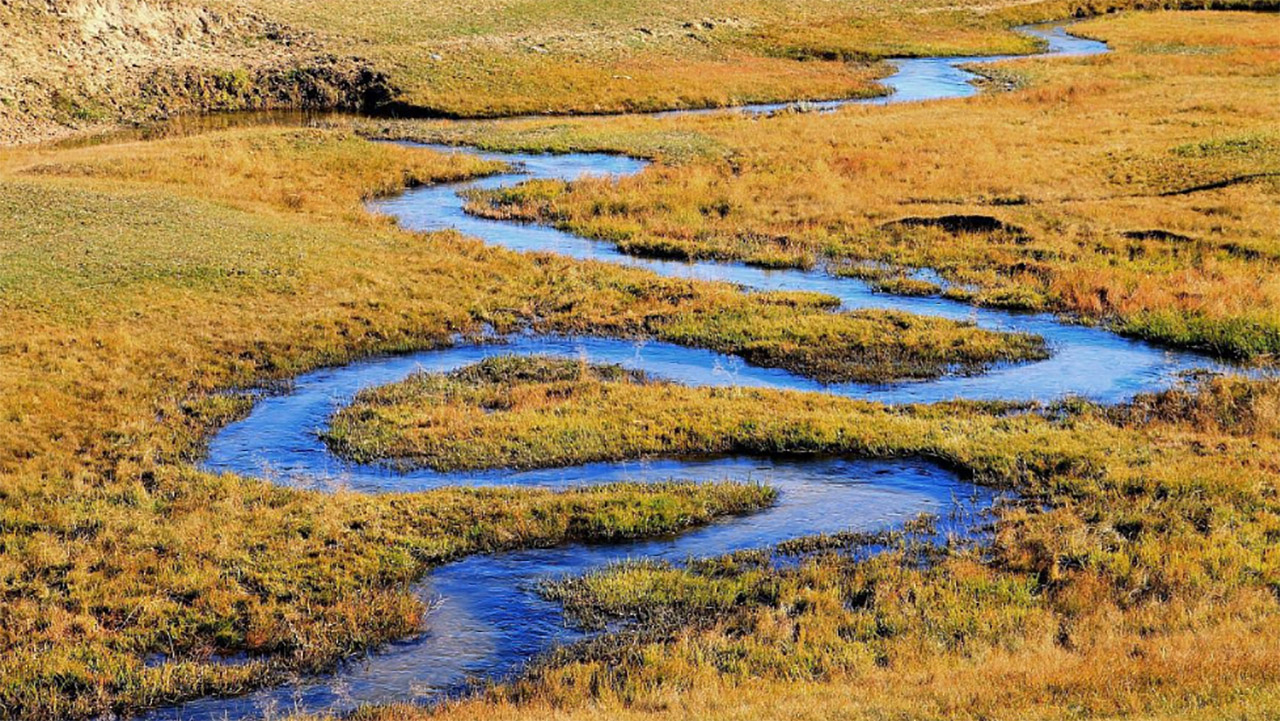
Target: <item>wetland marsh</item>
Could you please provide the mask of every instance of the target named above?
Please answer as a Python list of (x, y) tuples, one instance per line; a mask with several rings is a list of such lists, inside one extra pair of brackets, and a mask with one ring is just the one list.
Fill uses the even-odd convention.
[[(560, 717), (945, 717), (1263, 717), (1280, 697), (1274, 648), (1280, 580), (1274, 313), (1273, 91), (1280, 32), (1274, 13), (1131, 12), (1069, 24), (1020, 27), (1072, 9), (1048, 4), (893, 12), (815, 4), (796, 22), (762, 2), (667, 27), (688, 10), (641, 2), (577, 35), (543, 35), (549, 12), (594, 17), (590, 8), (509, 7), (425, 55), (424, 28), (384, 36), (336, 2), (276, 15), (318, 25), (336, 47), (362, 47), (409, 88), (399, 101), (456, 115), (602, 114), (472, 121), (321, 115), (286, 123), (11, 149), (2, 158), (5, 425), (0, 426), (0, 578), (4, 579), (0, 703), (7, 717), (243, 718), (351, 714), (364, 719)], [(518, 59), (526, 77), (499, 81), (465, 71)], [(692, 41), (703, 53), (673, 67), (667, 54)]]

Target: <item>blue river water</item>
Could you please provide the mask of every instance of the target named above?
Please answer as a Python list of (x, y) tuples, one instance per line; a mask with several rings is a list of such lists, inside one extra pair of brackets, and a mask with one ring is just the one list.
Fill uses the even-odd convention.
[[(657, 261), (624, 255), (609, 244), (583, 239), (545, 226), (490, 220), (467, 215), (460, 193), (470, 188), (493, 188), (537, 178), (619, 177), (644, 171), (645, 162), (610, 154), (483, 154), (512, 164), (517, 171), (468, 183), (420, 188), (370, 204), (373, 211), (393, 216), (406, 228), (425, 230), (450, 228), (512, 250), (554, 253), (645, 268), (662, 275), (732, 282), (755, 289), (811, 290), (838, 296), (846, 309), (886, 308), (973, 322), (987, 328), (1043, 335), (1054, 352), (1049, 360), (997, 367), (985, 374), (888, 385), (824, 385), (782, 370), (757, 368), (731, 356), (664, 343), (548, 336), (515, 336), (500, 344), (470, 344), (403, 355), (371, 358), (302, 375), (282, 394), (261, 399), (246, 419), (229, 425), (212, 439), (203, 468), (269, 478), (280, 483), (326, 489), (341, 487), (367, 492), (416, 491), (450, 485), (512, 485), (562, 488), (621, 480), (745, 480), (766, 483), (780, 490), (777, 504), (763, 512), (729, 519), (682, 535), (619, 544), (575, 545), (469, 557), (433, 570), (415, 590), (431, 604), (422, 635), (383, 647), (328, 674), (304, 677), (234, 698), (207, 698), (143, 714), (150, 719), (213, 719), (257, 717), (292, 711), (344, 711), (366, 703), (431, 700), (465, 687), (469, 680), (503, 678), (555, 645), (583, 637), (567, 622), (559, 605), (539, 597), (534, 586), (548, 576), (579, 574), (627, 558), (679, 560), (767, 546), (791, 538), (825, 532), (886, 529), (924, 512), (940, 515), (948, 530), (967, 534), (996, 497), (993, 493), (923, 459), (867, 460), (828, 457), (776, 458), (729, 457), (649, 460), (522, 472), (498, 470), (473, 473), (405, 472), (345, 462), (330, 455), (318, 436), (332, 414), (362, 389), (401, 380), (415, 371), (449, 371), (497, 354), (548, 354), (623, 365), (686, 384), (750, 386), (823, 392), (897, 403), (953, 399), (1049, 399), (1075, 395), (1115, 402), (1141, 391), (1164, 387), (1186, 370), (1216, 365), (1202, 356), (1160, 348), (1097, 329), (1065, 324), (1048, 315), (985, 310), (937, 298), (915, 298), (873, 293), (865, 283), (815, 270), (765, 270), (735, 263)], [(964, 97), (977, 92), (965, 63), (1006, 58), (923, 58), (896, 61), (896, 72), (884, 81), (894, 92), (882, 98), (812, 104), (829, 111), (846, 104), (884, 104)], [(1022, 29), (1046, 41), (1048, 54), (1087, 55), (1106, 52), (1104, 44), (1070, 36), (1062, 24)], [(768, 113), (784, 105), (761, 105), (720, 112)]]

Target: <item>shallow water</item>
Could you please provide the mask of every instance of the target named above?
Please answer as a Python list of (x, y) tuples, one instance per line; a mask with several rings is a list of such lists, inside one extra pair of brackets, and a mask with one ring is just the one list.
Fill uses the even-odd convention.
[[(517, 336), (502, 344), (466, 344), (447, 349), (367, 359), (337, 368), (322, 369), (297, 377), (288, 393), (261, 399), (247, 418), (229, 425), (212, 438), (204, 467), (212, 471), (228, 471), (251, 476), (267, 476), (290, 484), (329, 487), (338, 484), (360, 491), (413, 491), (453, 484), (527, 484), (530, 477), (499, 470), (466, 474), (440, 473), (427, 469), (399, 472), (376, 465), (352, 464), (330, 454), (319, 436), (333, 413), (350, 402), (359, 390), (399, 381), (415, 371), (443, 372), (470, 365), (490, 356), (541, 354), (582, 359), (596, 363), (614, 363), (688, 385), (736, 386), (828, 392), (852, 397), (892, 401), (925, 400), (955, 396), (982, 397), (966, 392), (969, 383), (998, 395), (999, 383), (990, 379), (1016, 373), (1026, 366), (1016, 366), (976, 378), (954, 378), (881, 387), (856, 385), (826, 386), (784, 370), (754, 367), (732, 356), (659, 342), (547, 336)], [(1131, 381), (1134, 390), (1158, 387), (1166, 378), (1155, 371), (1134, 376)], [(1114, 382), (1105, 386), (1106, 395), (1124, 395), (1126, 390)], [(1104, 347), (1099, 354), (1115, 365), (1119, 361)], [(1017, 395), (1018, 385), (1005, 388), (1006, 395)], [(1140, 351), (1132, 356), (1141, 361)]]
[[(258, 716), (284, 710), (343, 711), (362, 703), (429, 700), (461, 687), (469, 678), (500, 678), (554, 645), (582, 637), (566, 625), (560, 606), (542, 599), (530, 589), (543, 576), (581, 573), (624, 558), (680, 559), (767, 546), (789, 538), (824, 532), (883, 529), (923, 512), (943, 514), (960, 507), (968, 512), (943, 524), (946, 531), (973, 533), (973, 512), (989, 507), (995, 495), (921, 459), (871, 461), (829, 458), (711, 458), (604, 464), (526, 472), (439, 473), (424, 469), (401, 474), (381, 467), (346, 463), (330, 455), (317, 435), (332, 414), (361, 389), (397, 381), (417, 370), (446, 371), (501, 353), (543, 353), (615, 363), (688, 384), (751, 386), (820, 391), (893, 402), (996, 398), (1049, 399), (1072, 393), (1110, 402), (1165, 385), (1182, 370), (1213, 365), (1195, 354), (1165, 350), (1099, 330), (1065, 325), (1048, 316), (982, 310), (935, 298), (911, 298), (872, 293), (865, 283), (810, 270), (769, 271), (731, 263), (662, 261), (627, 257), (606, 244), (578, 238), (546, 227), (488, 220), (465, 215), (458, 191), (473, 187), (491, 188), (535, 178), (575, 179), (589, 175), (621, 176), (642, 171), (646, 163), (613, 155), (484, 154), (516, 164), (520, 172), (457, 185), (422, 188), (373, 204), (374, 210), (394, 216), (406, 227), (425, 230), (452, 227), (490, 243), (522, 251), (544, 251), (647, 268), (663, 275), (727, 281), (761, 289), (812, 290), (839, 296), (846, 308), (888, 308), (977, 322), (982, 327), (1038, 333), (1047, 339), (1055, 355), (1047, 361), (998, 368), (981, 376), (877, 386), (851, 384), (826, 386), (781, 370), (756, 368), (730, 356), (663, 343), (604, 339), (518, 336), (503, 345), (467, 345), (400, 356), (373, 358), (300, 376), (286, 394), (262, 399), (246, 419), (230, 425), (211, 440), (206, 469), (269, 477), (279, 482), (327, 488), (340, 485), (363, 491), (419, 490), (453, 484), (567, 487), (621, 480), (756, 480), (779, 489), (778, 505), (760, 513), (731, 519), (676, 537), (608, 545), (574, 545), (471, 557), (433, 570), (417, 591), (435, 603), (422, 636), (392, 644), (327, 676), (304, 678), (234, 699), (205, 699), (146, 714), (147, 718), (220, 719)], [(959, 64), (992, 58), (931, 58), (896, 61), (897, 71), (885, 81), (896, 91), (890, 97), (816, 104), (827, 109), (850, 103), (879, 104), (968, 96), (977, 91)], [(1025, 29), (1047, 41), (1050, 52), (1068, 54), (1104, 53), (1102, 43), (1073, 38), (1057, 26)], [(782, 105), (759, 105), (740, 112), (771, 112)]]
[[(468, 678), (501, 678), (553, 645), (579, 639), (584, 634), (566, 625), (560, 605), (541, 598), (533, 588), (542, 578), (578, 574), (627, 558), (675, 560), (766, 546), (787, 538), (815, 533), (887, 528), (926, 511), (946, 517), (957, 506), (972, 512), (989, 506), (994, 496), (990, 489), (959, 481), (950, 473), (921, 460), (868, 461), (831, 458), (805, 459), (732, 458), (595, 465), (524, 473), (452, 476), (453, 481), (560, 487), (623, 480), (644, 481), (677, 478), (692, 480), (744, 479), (767, 483), (779, 489), (782, 501), (764, 512), (726, 520), (676, 537), (617, 544), (576, 545), (475, 556), (435, 569), (416, 591), (435, 603), (427, 618), (428, 630), (419, 637), (390, 645), (328, 676), (304, 678), (234, 699), (206, 699), (150, 714), (150, 718), (216, 719), (261, 716), (274, 710), (343, 711), (362, 703), (425, 700), (463, 688)], [(966, 532), (966, 520), (953, 520), (943, 528)]]
[[(962, 67), (973, 63), (994, 62), (1029, 57), (1029, 56), (991, 56), (904, 58), (891, 61), (895, 67), (895, 72), (879, 82), (892, 90), (890, 94), (876, 97), (845, 100), (814, 101), (802, 103), (803, 107), (819, 110), (833, 110), (849, 104), (878, 105), (969, 97), (981, 91), (974, 83), (978, 76)], [(1108, 49), (1105, 43), (1068, 34), (1066, 23), (1050, 23), (1019, 27), (1018, 31), (1044, 41), (1045, 49), (1040, 55), (1085, 56), (1107, 53)], [(767, 103), (745, 106), (740, 108), (673, 111), (656, 114), (663, 116), (728, 112), (767, 113), (785, 109), (798, 103)]]

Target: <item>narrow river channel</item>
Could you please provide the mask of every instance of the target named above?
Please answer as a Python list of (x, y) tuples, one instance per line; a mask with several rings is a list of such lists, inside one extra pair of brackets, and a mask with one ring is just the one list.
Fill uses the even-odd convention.
[[(575, 179), (590, 175), (618, 177), (644, 171), (644, 161), (603, 154), (538, 155), (483, 154), (513, 165), (518, 171), (467, 183), (420, 188), (371, 204), (371, 211), (391, 215), (407, 228), (425, 230), (449, 228), (513, 250), (547, 252), (642, 267), (663, 275), (725, 281), (757, 289), (811, 290), (838, 296), (846, 308), (886, 308), (975, 322), (987, 328), (1035, 333), (1046, 338), (1054, 355), (1046, 361), (1002, 366), (982, 375), (876, 386), (852, 384), (826, 386), (782, 370), (756, 368), (721, 354), (663, 343), (521, 335), (501, 345), (481, 344), (364, 360), (302, 375), (285, 394), (263, 398), (246, 419), (228, 426), (212, 439), (204, 468), (317, 487), (341, 486), (367, 492), (412, 491), (451, 485), (512, 485), (561, 487), (624, 480), (755, 480), (778, 488), (779, 503), (761, 513), (733, 518), (679, 536), (608, 545), (578, 545), (474, 556), (433, 570), (416, 590), (433, 603), (424, 633), (349, 662), (330, 675), (305, 677), (236, 698), (199, 700), (145, 714), (152, 719), (213, 719), (253, 717), (291, 711), (343, 711), (365, 703), (430, 700), (463, 688), (472, 679), (501, 679), (555, 645), (583, 637), (566, 623), (561, 608), (536, 594), (536, 582), (548, 576), (582, 573), (625, 558), (680, 559), (768, 546), (790, 538), (824, 532), (885, 529), (923, 512), (939, 514), (944, 532), (979, 533), (981, 513), (995, 501), (995, 493), (922, 459), (876, 461), (841, 458), (702, 458), (602, 464), (528, 472), (439, 473), (427, 469), (402, 473), (378, 466), (353, 465), (331, 456), (316, 434), (361, 389), (398, 381), (417, 370), (448, 371), (496, 354), (548, 354), (622, 365), (681, 383), (754, 386), (823, 392), (895, 403), (953, 399), (1052, 399), (1071, 394), (1112, 402), (1167, 385), (1182, 371), (1216, 365), (1203, 356), (1160, 348), (1097, 329), (1065, 324), (1050, 316), (978, 309), (956, 302), (873, 293), (865, 283), (815, 270), (765, 270), (735, 263), (652, 260), (624, 255), (608, 244), (576, 237), (549, 227), (483, 219), (466, 214), (460, 191), (504, 186), (535, 178)], [(896, 61), (897, 71), (884, 81), (894, 92), (883, 98), (813, 104), (826, 111), (848, 103), (883, 104), (963, 97), (978, 92), (963, 64), (1004, 58), (925, 58)], [(1048, 53), (1084, 55), (1106, 52), (1103, 43), (1072, 37), (1062, 25), (1022, 28), (1048, 42)], [(717, 112), (769, 112), (782, 106), (764, 105)]]

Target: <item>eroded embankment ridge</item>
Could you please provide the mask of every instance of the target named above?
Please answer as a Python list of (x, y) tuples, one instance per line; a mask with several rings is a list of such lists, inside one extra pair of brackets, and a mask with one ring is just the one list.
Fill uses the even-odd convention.
[(367, 111), (386, 103), (399, 93), (386, 74), (365, 59), (333, 54), (317, 34), (280, 23), (253, 11), (226, 5), (212, 6), (168, 0), (20, 0), (0, 4), (0, 16), (10, 40), (0, 44), (0, 145), (35, 141), (109, 127), (121, 122), (148, 122), (186, 113), (284, 108)]

